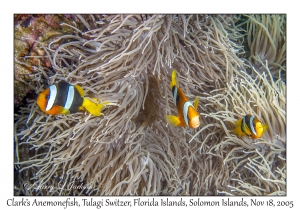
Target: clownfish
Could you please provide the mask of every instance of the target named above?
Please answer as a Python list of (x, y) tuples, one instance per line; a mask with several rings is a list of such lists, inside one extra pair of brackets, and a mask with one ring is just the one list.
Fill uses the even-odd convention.
[(179, 116), (166, 115), (165, 117), (167, 122), (175, 126), (185, 126), (187, 125), (192, 128), (196, 128), (200, 126), (200, 122), (199, 118), (200, 116), (196, 109), (198, 105), (199, 99), (200, 98), (196, 97), (193, 105), (187, 98), (183, 92), (181, 88), (178, 87), (177, 82), (176, 74), (176, 70), (172, 70), (172, 76), (170, 86), (170, 88), (172, 91), (174, 102), (177, 107), (178, 112)]
[(255, 116), (250, 115), (246, 115), (245, 117), (235, 122), (236, 126), (236, 128), (232, 131), (235, 133), (240, 137), (243, 136), (249, 136), (255, 139), (261, 137), (263, 133), (267, 130), (268, 126), (266, 124), (262, 124)]
[[(96, 103), (84, 97), (84, 91), (81, 87), (77, 85), (73, 86), (65, 81), (61, 81), (56, 84), (51, 85), (45, 90), (38, 95), (37, 103), (41, 110), (46, 113), (51, 115), (64, 114), (74, 113), (78, 111), (86, 109), (90, 113), (95, 116), (100, 116), (102, 109), (107, 105), (112, 103), (107, 102), (101, 103)], [(99, 99), (94, 99), (97, 100)]]

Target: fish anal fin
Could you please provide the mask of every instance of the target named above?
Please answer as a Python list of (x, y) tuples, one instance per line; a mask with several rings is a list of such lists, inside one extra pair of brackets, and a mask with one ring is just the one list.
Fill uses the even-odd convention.
[(62, 107), (61, 114), (69, 114), (71, 112), (69, 110), (64, 108), (65, 107)]
[(82, 89), (83, 88), (78, 85), (73, 86), (76, 88), (82, 98), (84, 95), (84, 90)]
[(165, 118), (168, 123), (174, 126), (183, 126), (186, 124), (184, 123), (183, 123), (180, 117), (171, 115), (165, 115)]
[(70, 113), (69, 110), (68, 110), (61, 106), (55, 105), (49, 110), (47, 111), (43, 111), (46, 113), (52, 115), (64, 114), (68, 114)]

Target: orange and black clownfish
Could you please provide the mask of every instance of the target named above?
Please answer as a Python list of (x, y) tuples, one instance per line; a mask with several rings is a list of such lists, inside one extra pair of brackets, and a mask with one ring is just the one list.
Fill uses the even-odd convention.
[(246, 136), (246, 135), (253, 138), (253, 139), (260, 138), (265, 131), (266, 131), (268, 127), (266, 124), (262, 124), (255, 116), (250, 115), (246, 115), (245, 117), (235, 122), (236, 126), (236, 128), (232, 131), (235, 133), (240, 137), (242, 136)]
[(51, 85), (38, 96), (37, 103), (41, 110), (46, 113), (51, 115), (64, 114), (74, 113), (85, 108), (90, 113), (95, 116), (100, 116), (102, 110), (106, 105), (110, 104), (109, 102), (99, 103), (92, 102), (88, 99), (83, 97), (84, 95), (84, 91), (81, 87), (77, 85), (73, 86), (65, 81), (61, 81), (56, 84)]
[(192, 128), (197, 128), (200, 124), (199, 116), (200, 118), (200, 116), (196, 109), (197, 109), (199, 99), (196, 96), (196, 98), (193, 105), (187, 98), (183, 92), (182, 89), (177, 86), (176, 71), (177, 70), (173, 70), (172, 73), (172, 79), (170, 84), (170, 88), (172, 91), (173, 98), (175, 103), (176, 104), (179, 116), (166, 115), (165, 117), (167, 121), (167, 122), (175, 126), (185, 126), (187, 125)]

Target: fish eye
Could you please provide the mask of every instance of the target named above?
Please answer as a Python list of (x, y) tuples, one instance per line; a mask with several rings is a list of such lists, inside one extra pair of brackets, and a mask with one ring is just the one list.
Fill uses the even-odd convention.
[(47, 94), (45, 98), (47, 99), (45, 100), (49, 100), (50, 96), (50, 94), (49, 94), (48, 95)]

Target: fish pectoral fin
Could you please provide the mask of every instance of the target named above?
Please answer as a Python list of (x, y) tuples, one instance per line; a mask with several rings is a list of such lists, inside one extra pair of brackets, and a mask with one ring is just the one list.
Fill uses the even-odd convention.
[(84, 95), (84, 90), (82, 89), (83, 88), (78, 85), (73, 86), (76, 88), (82, 98)]
[(262, 125), (263, 129), (263, 133), (268, 129), (268, 125), (266, 124), (264, 124)]
[(181, 123), (180, 117), (176, 116), (169, 115), (165, 115), (165, 118), (168, 123), (173, 125), (174, 126), (182, 126), (182, 121)]
[(83, 107), (91, 114), (94, 116), (100, 116), (101, 114), (102, 109), (105, 107), (105, 104), (101, 103), (95, 103), (86, 98), (84, 98), (82, 106)]
[(194, 102), (194, 105), (193, 105), (196, 110), (197, 110), (197, 109), (199, 102), (199, 97), (197, 95)]

